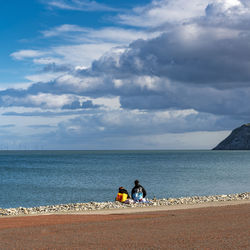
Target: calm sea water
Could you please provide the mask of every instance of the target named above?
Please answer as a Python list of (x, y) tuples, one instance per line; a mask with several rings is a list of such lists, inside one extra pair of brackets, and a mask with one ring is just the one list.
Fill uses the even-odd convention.
[(179, 197), (184, 196), (226, 194), (250, 191), (250, 151), (0, 151), (0, 207), (5, 208), (22, 206), (26, 207), (55, 204), (96, 201), (113, 201), (119, 186), (123, 186), (130, 191), (133, 186), (133, 181), (138, 178), (148, 193), (148, 198)]

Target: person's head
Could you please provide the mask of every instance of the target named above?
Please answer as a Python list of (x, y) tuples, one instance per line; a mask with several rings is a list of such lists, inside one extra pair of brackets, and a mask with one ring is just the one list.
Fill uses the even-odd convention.
[(135, 180), (134, 182), (136, 186), (139, 185), (139, 180)]

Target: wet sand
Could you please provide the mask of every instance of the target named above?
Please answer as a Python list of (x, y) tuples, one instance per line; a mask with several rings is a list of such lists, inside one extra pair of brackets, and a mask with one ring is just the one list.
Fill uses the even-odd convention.
[(250, 203), (245, 204), (229, 205), (196, 208), (160, 211), (162, 210), (148, 211), (146, 210), (130, 213), (120, 210), (120, 214), (115, 214), (110, 211), (109, 214), (87, 214), (51, 215), (28, 216), (16, 217), (4, 217), (0, 218), (0, 249), (250, 249)]

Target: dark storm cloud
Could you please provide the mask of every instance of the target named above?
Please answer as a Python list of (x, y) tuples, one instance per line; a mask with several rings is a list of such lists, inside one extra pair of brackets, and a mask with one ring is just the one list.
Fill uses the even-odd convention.
[(79, 102), (81, 101), (75, 100), (77, 101), (73, 101), (71, 104), (67, 104), (62, 107), (62, 109), (90, 109), (99, 108), (100, 106), (101, 105), (96, 105), (90, 100), (85, 101), (81, 103)]
[(249, 63), (250, 55), (250, 33), (246, 32), (240, 34), (235, 37), (216, 39), (209, 34), (203, 34), (190, 44), (190, 41), (184, 41), (179, 38), (177, 33), (166, 33), (154, 39), (148, 40), (139, 40), (132, 43), (127, 51), (120, 56), (118, 64), (112, 57), (107, 57), (97, 61), (93, 62), (91, 72), (98, 74), (109, 74), (116, 78), (126, 78), (132, 75), (140, 76), (143, 75), (148, 75), (160, 77), (165, 77), (173, 81), (184, 82), (192, 84), (204, 84), (219, 88), (227, 88), (243, 86), (248, 86), (250, 79)]
[(221, 90), (210, 88), (198, 88), (192, 87), (186, 88), (185, 85), (180, 85), (176, 84), (175, 86), (165, 90), (160, 93), (149, 95), (147, 97), (143, 96), (122, 96), (120, 100), (122, 107), (132, 109), (143, 109), (147, 110), (154, 109), (184, 109), (191, 108), (196, 110), (202, 112), (210, 113), (219, 115), (242, 116), (249, 117), (250, 113), (249, 99), (250, 95), (250, 89), (248, 88), (237, 89)]

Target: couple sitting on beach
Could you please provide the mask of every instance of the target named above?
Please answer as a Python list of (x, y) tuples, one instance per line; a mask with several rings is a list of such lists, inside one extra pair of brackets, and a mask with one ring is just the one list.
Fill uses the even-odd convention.
[(131, 203), (138, 202), (146, 202), (145, 195), (146, 197), (146, 190), (140, 185), (138, 180), (135, 180), (135, 185), (132, 190), (131, 192), (131, 196), (132, 198), (131, 200), (127, 190), (123, 187), (119, 187), (119, 189), (118, 193), (116, 197), (116, 201), (118, 201), (129, 204)]

